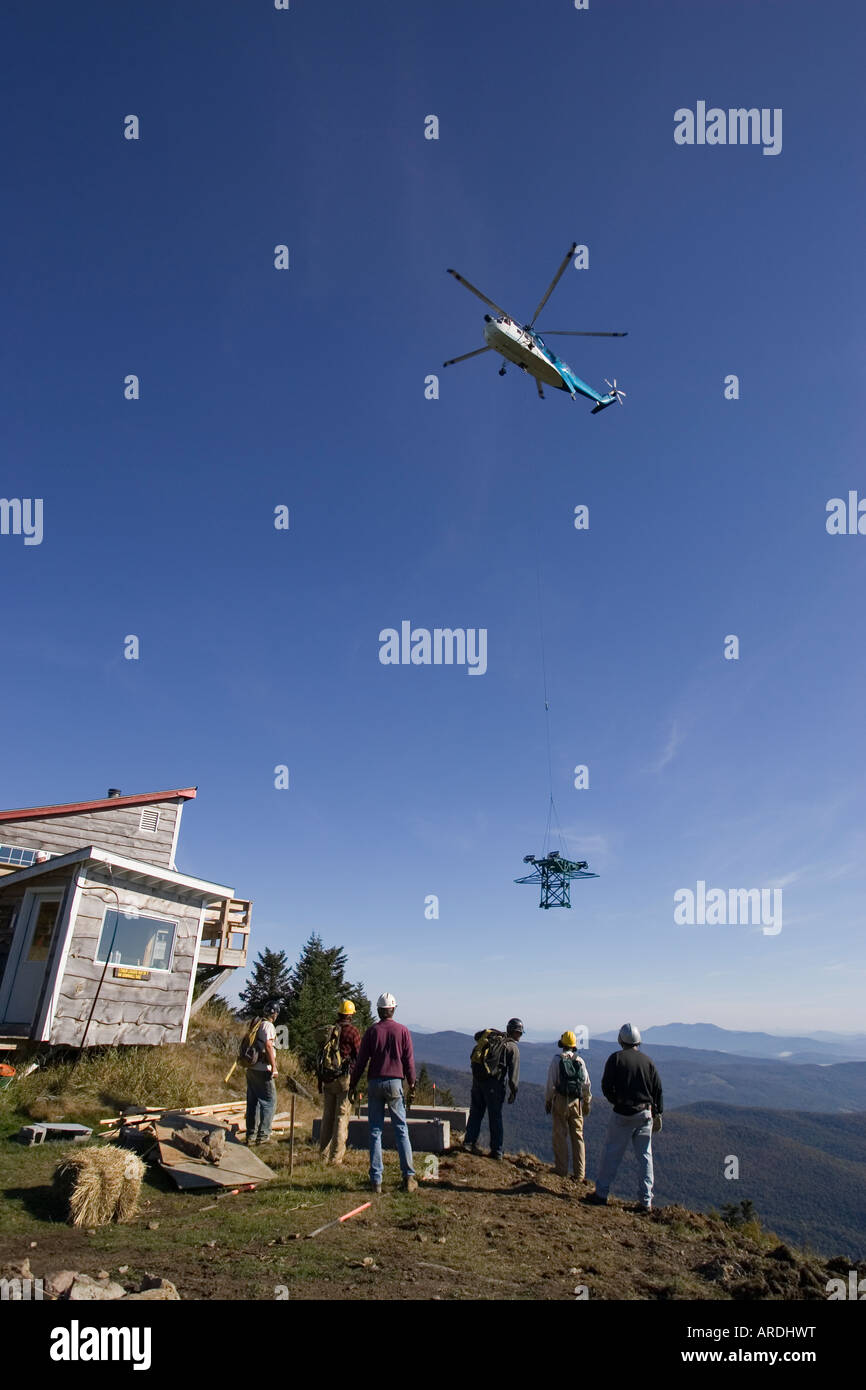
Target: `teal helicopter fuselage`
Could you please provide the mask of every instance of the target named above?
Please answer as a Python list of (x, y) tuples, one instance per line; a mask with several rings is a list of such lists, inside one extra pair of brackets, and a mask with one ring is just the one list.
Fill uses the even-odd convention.
[(526, 327), (522, 327), (505, 315), (485, 315), (484, 334), (487, 345), (508, 360), (526, 371), (543, 384), (568, 392), (574, 400), (579, 394), (594, 401), (594, 414), (617, 401), (614, 392), (603, 394), (598, 392), (574, 373), (571, 368), (546, 346), (538, 333)]

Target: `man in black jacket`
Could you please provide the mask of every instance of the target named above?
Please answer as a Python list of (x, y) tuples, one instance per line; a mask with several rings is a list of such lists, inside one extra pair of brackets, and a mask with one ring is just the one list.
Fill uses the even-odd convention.
[(594, 1194), (589, 1200), (598, 1204), (606, 1204), (609, 1190), (630, 1139), (638, 1162), (639, 1178), (639, 1206), (642, 1211), (651, 1211), (653, 1187), (652, 1132), (660, 1130), (663, 1107), (662, 1087), (658, 1073), (651, 1059), (638, 1051), (641, 1040), (639, 1030), (631, 1024), (624, 1024), (617, 1036), (622, 1050), (607, 1059), (602, 1080), (602, 1092), (613, 1107)]

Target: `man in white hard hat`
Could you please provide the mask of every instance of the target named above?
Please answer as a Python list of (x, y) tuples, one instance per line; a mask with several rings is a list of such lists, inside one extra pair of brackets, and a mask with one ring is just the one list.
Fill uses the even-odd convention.
[(658, 1073), (651, 1059), (638, 1051), (641, 1040), (639, 1030), (629, 1022), (621, 1027), (618, 1035), (621, 1051), (610, 1055), (606, 1063), (602, 1080), (602, 1092), (613, 1107), (594, 1194), (586, 1200), (606, 1206), (610, 1187), (630, 1140), (635, 1153), (639, 1172), (639, 1209), (648, 1212), (652, 1209), (653, 1182), (652, 1133), (661, 1129), (663, 1106), (662, 1087)]
[(393, 1019), (397, 1000), (389, 993), (383, 993), (377, 1000), (378, 1021), (366, 1030), (351, 1074), (349, 1096), (352, 1103), (359, 1082), (369, 1063), (368, 1092), (368, 1118), (370, 1149), (370, 1184), (374, 1193), (381, 1193), (383, 1173), (382, 1152), (382, 1138), (386, 1106), (389, 1110), (403, 1177), (402, 1189), (411, 1193), (417, 1190), (401, 1080), (407, 1080), (410, 1105), (414, 1091), (416, 1078), (412, 1040), (408, 1029)]

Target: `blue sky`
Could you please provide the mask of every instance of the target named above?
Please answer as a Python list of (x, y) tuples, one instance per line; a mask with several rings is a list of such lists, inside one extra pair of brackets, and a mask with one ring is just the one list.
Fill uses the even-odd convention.
[[(863, 459), (862, 92), (863, 10), (849, 3), (656, 3), (503, 3), (242, 5), (186, 0), (182, 7), (7, 5), (3, 26), (7, 201), (0, 237), (8, 287), (2, 376), (7, 427), (1, 494), (45, 501), (42, 545), (0, 534), (7, 651), (1, 804), (8, 807), (199, 784), (184, 821), (178, 866), (254, 898), (254, 949), (283, 947), (292, 958), (312, 930), (348, 949), (352, 975), (397, 995), (403, 1018), (431, 1028), (480, 1026), (520, 1012), (533, 1032), (684, 1020), (770, 1030), (861, 1027), (864, 978), (863, 592), (866, 537), (826, 534), (826, 501), (866, 487)], [(572, 239), (589, 246), (590, 268), (566, 271), (540, 326), (628, 330), (628, 339), (557, 340), (564, 358), (596, 388), (616, 375), (628, 400), (600, 415), (552, 390), (540, 404), (531, 381), (489, 355), (442, 372), (442, 360), (482, 345), (483, 307), (444, 273), (452, 265), (521, 320), (528, 319)], [(525, 853), (541, 851), (549, 800), (536, 571), (544, 608), (555, 797), (568, 848), (601, 876), (574, 886), (572, 912), (539, 913), (534, 889), (514, 886)], [(378, 632), (406, 618), (418, 627), (486, 628), (489, 670), (380, 665)], [(697, 104), (783, 109), (783, 148), (676, 146), (673, 112)], [(673, 894), (701, 880), (720, 889), (782, 887), (784, 927), (675, 925)], [(140, 376), (141, 400), (123, 400), (126, 374)], [(573, 529), (575, 505), (590, 506), (589, 531)], [(276, 505), (291, 508), (289, 532), (273, 529)], [(739, 661), (722, 658), (726, 634), (740, 637)], [(140, 637), (140, 660), (123, 659), (125, 635)], [(140, 116), (140, 140), (122, 138), (127, 114)], [(572, 788), (575, 765), (590, 767), (590, 789)], [(724, 400), (727, 374), (739, 375), (740, 400)], [(427, 374), (440, 375), (439, 400), (424, 399)], [(289, 246), (290, 269), (273, 269), (278, 243)], [(290, 789), (274, 789), (276, 765), (290, 767)], [(439, 140), (424, 140), (426, 115), (439, 116)], [(428, 894), (439, 895), (439, 920), (423, 916)]]

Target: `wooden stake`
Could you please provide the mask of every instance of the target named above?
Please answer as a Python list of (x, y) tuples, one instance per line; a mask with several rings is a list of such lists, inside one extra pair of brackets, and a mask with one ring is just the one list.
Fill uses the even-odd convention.
[(291, 1095), (290, 1116), (290, 1179), (293, 1175), (294, 1157), (294, 1141), (295, 1119), (295, 1095), (293, 1091)]

